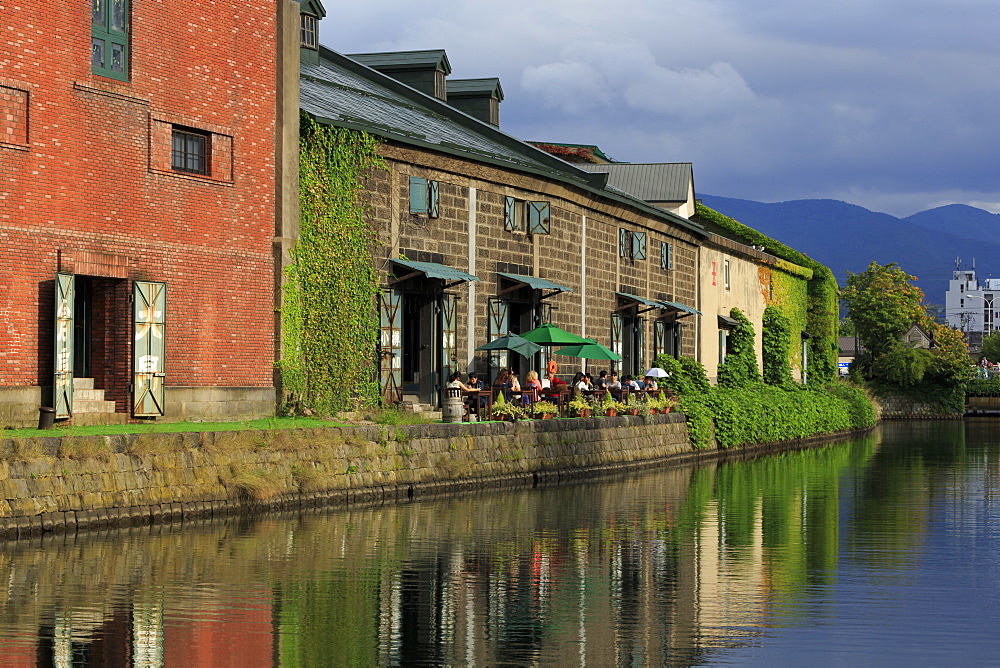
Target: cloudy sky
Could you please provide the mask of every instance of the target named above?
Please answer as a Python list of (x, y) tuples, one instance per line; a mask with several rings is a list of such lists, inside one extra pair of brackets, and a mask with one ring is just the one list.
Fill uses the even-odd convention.
[(807, 198), (835, 198), (901, 217), (947, 203), (964, 203), (1000, 213), (1000, 7), (995, 0), (511, 0), (494, 3), (478, 0), (370, 0), (351, 3), (325, 2), (329, 13), (321, 26), (321, 43), (342, 53), (445, 48), (457, 79), (499, 75), (506, 96), (501, 108), (501, 127), (520, 139), (599, 145), (613, 159), (631, 162), (694, 162), (696, 189), (701, 193), (771, 202)]

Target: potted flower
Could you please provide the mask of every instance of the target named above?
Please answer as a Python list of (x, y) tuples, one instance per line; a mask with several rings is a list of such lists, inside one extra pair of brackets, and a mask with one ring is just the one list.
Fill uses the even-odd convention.
[(549, 401), (537, 401), (532, 404), (530, 408), (534, 416), (544, 419), (551, 419), (558, 409), (557, 405)]
[(613, 417), (620, 413), (624, 413), (626, 408), (625, 404), (619, 402), (609, 393), (608, 393), (601, 405), (605, 415)]
[(589, 417), (590, 415), (592, 405), (587, 400), (579, 396), (572, 399), (569, 403), (570, 408), (578, 417)]
[(625, 411), (627, 415), (638, 415), (641, 409), (645, 408), (644, 402), (640, 402), (634, 394), (630, 393), (627, 398)]
[(493, 416), (502, 421), (515, 421), (527, 416), (523, 408), (514, 403), (504, 400), (502, 394), (500, 394), (493, 406), (492, 412)]

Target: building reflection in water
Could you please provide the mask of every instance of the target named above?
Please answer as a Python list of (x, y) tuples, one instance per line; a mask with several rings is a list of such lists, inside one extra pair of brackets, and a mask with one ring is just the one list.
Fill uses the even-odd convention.
[(792, 623), (807, 617), (837, 555), (841, 472), (862, 464), (876, 452), (874, 438), (750, 461), (651, 472), (618, 479), (540, 490), (479, 494), (396, 506), (361, 508), (224, 522), (136, 528), (78, 537), (53, 537), (0, 547), (0, 652), (6, 665), (226, 666), (555, 664), (584, 665), (696, 663), (729, 647), (757, 643), (770, 626)]

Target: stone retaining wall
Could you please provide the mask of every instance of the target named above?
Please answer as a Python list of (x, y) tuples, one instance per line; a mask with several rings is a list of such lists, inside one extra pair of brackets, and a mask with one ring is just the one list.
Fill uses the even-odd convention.
[(50, 531), (222, 515), (257, 508), (285, 508), (369, 500), (406, 498), (430, 493), (493, 486), (535, 484), (638, 467), (669, 458), (697, 456), (689, 444), (684, 415), (668, 415), (495, 423), (352, 427), (315, 429), (50, 438), (0, 439), (0, 537), (15, 537)]

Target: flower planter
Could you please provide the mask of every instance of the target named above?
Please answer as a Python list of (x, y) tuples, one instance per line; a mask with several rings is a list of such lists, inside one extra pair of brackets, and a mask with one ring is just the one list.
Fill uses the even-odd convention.
[(627, 414), (633, 416), (639, 415), (638, 414), (640, 409), (636, 408), (632, 408), (627, 410)]
[(605, 410), (605, 416), (612, 417), (616, 416), (617, 414), (617, 410), (615, 409), (609, 409)]

